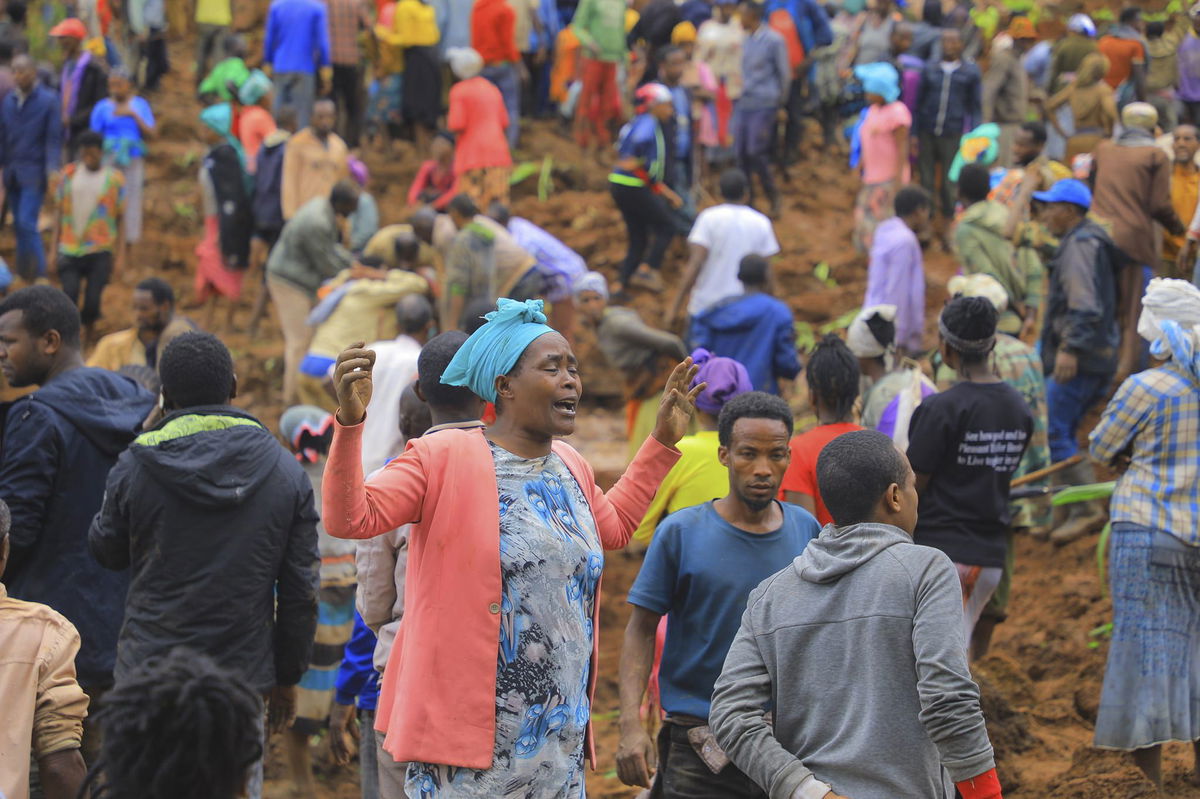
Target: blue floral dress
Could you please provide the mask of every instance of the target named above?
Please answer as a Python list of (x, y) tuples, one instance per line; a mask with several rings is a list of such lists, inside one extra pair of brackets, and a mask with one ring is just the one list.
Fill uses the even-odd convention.
[(496, 738), (492, 768), (477, 770), (425, 763), (410, 763), (405, 790), (411, 799), (545, 799), (585, 797), (584, 736), (591, 712), (587, 690), (593, 642), (593, 613), (604, 554), (584, 492), (558, 454), (525, 460), (492, 443), (500, 512), (500, 557), (503, 587), (497, 673)]

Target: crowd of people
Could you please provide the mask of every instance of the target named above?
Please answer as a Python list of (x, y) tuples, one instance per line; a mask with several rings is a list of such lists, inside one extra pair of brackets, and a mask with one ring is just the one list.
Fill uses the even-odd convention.
[[(0, 269), (0, 366), (6, 390), (0, 451), (0, 702), (0, 796), (259, 799), (269, 736), (281, 735), (294, 793), (316, 799), (311, 739), (324, 731), (337, 763), (357, 757), (363, 799), (585, 796), (599, 664), (604, 551), (630, 547), (642, 557), (619, 661), (618, 779), (655, 797), (846, 799), (923, 796), (999, 799), (1003, 792), (970, 664), (985, 655), (1012, 602), (1019, 536), (1067, 545), (1112, 524), (1107, 554), (1114, 616), (1094, 744), (1126, 752), (1160, 789), (1164, 741), (1194, 742), (1200, 784), (1196, 423), (1200, 394), (1200, 290), (1193, 282), (1200, 231), (1200, 6), (1155, 15), (1131, 7), (1112, 20), (1055, 16), (1030, 4), (740, 1), (272, 0), (255, 30), (234, 32), (230, 0), (196, 0), (194, 18), (200, 215), (189, 310), (208, 309), (201, 325), (181, 313), (171, 283), (145, 275), (131, 293), (132, 327), (97, 337), (104, 290), (115, 274), (139, 268), (146, 163), (154, 145), (173, 9), (153, 0), (78, 0), (46, 26), (58, 52), (39, 62), (23, 2), (7, 0), (0, 23), (0, 159), (16, 276)], [(796, 159), (848, 157), (859, 182), (852, 234), (867, 280), (854, 322), (798, 351), (794, 309), (776, 291), (775, 271), (787, 258), (776, 230)], [(626, 257), (608, 275), (511, 204), (514, 156), (535, 117), (555, 115), (586, 158), (600, 164), (626, 232)], [(623, 380), (629, 465), (607, 492), (570, 437), (585, 406), (575, 340), (584, 327)], [(232, 332), (248, 273), (259, 278), (250, 331), (272, 319), (282, 336), (281, 417), (264, 421), (240, 405), (233, 354), (212, 330)], [(401, 209), (375, 200), (367, 164), (403, 137), (423, 155)], [(1096, 466), (1119, 473), (1108, 512), (1093, 502), (1051, 509), (1048, 494), (1096, 482)], [(941, 247), (958, 269), (943, 293), (928, 286), (926, 256)], [(650, 325), (629, 300), (656, 293), (662, 316)], [(1082, 447), (1088, 413), (1109, 401)]]

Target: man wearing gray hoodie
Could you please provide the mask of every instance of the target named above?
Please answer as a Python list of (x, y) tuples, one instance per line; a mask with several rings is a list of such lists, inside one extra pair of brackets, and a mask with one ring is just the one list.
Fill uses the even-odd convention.
[[(964, 799), (1000, 799), (1001, 791), (976, 687), (969, 674), (962, 628), (962, 595), (954, 565), (942, 552), (911, 542), (918, 512), (915, 476), (905, 457), (882, 432), (860, 431), (841, 435), (822, 450), (817, 463), (818, 488), (834, 519), (792, 564), (755, 588), (714, 690), (709, 719), (717, 741), (733, 762), (775, 799), (894, 799), (898, 797), (951, 798), (956, 787)], [(773, 699), (774, 727), (764, 716)]]

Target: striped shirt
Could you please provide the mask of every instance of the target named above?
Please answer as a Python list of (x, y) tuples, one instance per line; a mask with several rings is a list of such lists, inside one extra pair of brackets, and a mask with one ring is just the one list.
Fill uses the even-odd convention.
[(1174, 363), (1168, 363), (1132, 376), (1123, 383), (1109, 404), (1090, 438), (1091, 455), (1105, 464), (1124, 454), (1131, 455), (1131, 466), (1118, 482), (1111, 501), (1110, 514), (1112, 522), (1128, 522), (1171, 534), (1193, 546), (1200, 546), (1200, 386)]

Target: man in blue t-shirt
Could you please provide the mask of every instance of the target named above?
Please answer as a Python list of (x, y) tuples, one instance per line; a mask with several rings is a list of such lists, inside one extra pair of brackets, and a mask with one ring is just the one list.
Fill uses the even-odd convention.
[[(651, 770), (658, 760), (656, 796), (695, 799), (765, 799), (766, 794), (721, 754), (707, 728), (710, 697), (739, 625), (751, 589), (792, 562), (819, 533), (818, 521), (803, 508), (774, 500), (790, 460), (789, 440), (793, 429), (793, 417), (785, 400), (760, 392), (748, 392), (725, 404), (718, 419), (719, 461), (728, 468), (730, 491), (725, 497), (671, 514), (660, 524), (627, 600), (634, 606), (627, 629), (620, 664), (621, 741), (617, 756), (618, 775), (625, 784), (649, 787)], [(639, 710), (654, 660), (656, 631), (664, 614), (668, 621), (659, 677), (661, 704), (667, 715), (656, 747), (641, 724)]]

